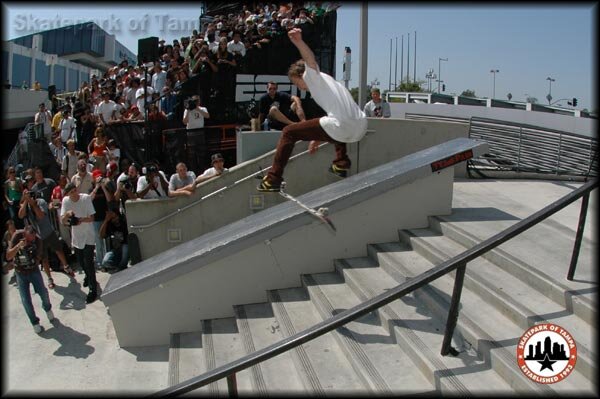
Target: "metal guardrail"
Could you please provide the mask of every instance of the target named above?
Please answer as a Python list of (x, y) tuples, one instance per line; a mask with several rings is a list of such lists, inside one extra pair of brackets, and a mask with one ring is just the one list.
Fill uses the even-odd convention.
[(573, 253), (567, 279), (572, 280), (574, 275), (582, 237), (590, 192), (598, 186), (598, 180), (594, 179), (530, 216), (456, 256), (409, 280), (352, 308), (346, 310), (311, 327), (269, 346), (195, 377), (158, 392), (150, 396), (175, 396), (183, 394), (226, 377), (230, 396), (237, 396), (236, 373), (269, 359), (314, 339), (380, 308), (453, 271), (457, 270), (441, 352), (442, 356), (458, 353), (451, 346), (451, 340), (457, 322), (464, 275), (467, 263), (477, 258), (530, 228), (582, 197), (582, 205)]
[(454, 123), (465, 124), (470, 124), (470, 118), (453, 117), (437, 115), (433, 115), (410, 113), (405, 113), (405, 119), (425, 121), (437, 121)]
[(490, 153), (470, 161), (469, 167), (481, 170), (527, 172), (556, 175), (596, 177), (598, 166), (598, 138), (535, 126), (485, 118), (471, 117), (469, 131), (470, 138), (486, 141), (490, 147)]

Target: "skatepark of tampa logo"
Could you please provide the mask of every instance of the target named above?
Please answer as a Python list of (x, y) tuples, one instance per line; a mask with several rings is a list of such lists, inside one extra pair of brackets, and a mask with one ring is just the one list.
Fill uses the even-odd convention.
[(521, 337), (517, 346), (517, 359), (519, 367), (524, 374), (529, 378), (534, 381), (541, 384), (552, 384), (560, 382), (568, 376), (574, 369), (577, 356), (577, 351), (575, 341), (571, 334), (561, 326), (549, 323), (535, 325), (529, 328)]

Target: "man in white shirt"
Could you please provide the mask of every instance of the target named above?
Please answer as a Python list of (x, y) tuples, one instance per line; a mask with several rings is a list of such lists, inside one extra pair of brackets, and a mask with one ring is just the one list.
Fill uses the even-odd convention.
[(35, 113), (34, 120), (35, 125), (42, 125), (42, 130), (45, 138), (49, 143), (51, 140), (52, 129), (51, 128), (52, 116), (49, 110), (47, 110), (44, 103), (39, 103), (39, 112)]
[(161, 63), (155, 63), (154, 68), (154, 72), (152, 76), (152, 88), (155, 94), (156, 93), (161, 93), (164, 86), (165, 86), (167, 73), (163, 70), (160, 64)]
[(110, 99), (110, 93), (104, 92), (102, 95), (102, 102), (98, 106), (98, 113), (100, 120), (103, 125), (107, 125), (111, 119), (111, 117), (115, 109), (115, 102)]
[(284, 170), (297, 140), (309, 141), (309, 154), (316, 153), (320, 140), (334, 143), (336, 156), (328, 170), (339, 177), (346, 177), (351, 164), (346, 149), (346, 143), (358, 142), (365, 135), (367, 127), (367, 122), (365, 114), (356, 103), (347, 89), (332, 77), (320, 71), (313, 52), (302, 39), (302, 29), (294, 28), (288, 31), (289, 40), (298, 48), (302, 59), (289, 66), (288, 76), (293, 84), (302, 90), (310, 91), (312, 98), (328, 115), (288, 125), (283, 130), (278, 143), (272, 166), (268, 174), (256, 189), (263, 192), (276, 192), (280, 190)]
[(183, 122), (188, 130), (193, 129), (204, 128), (204, 118), (210, 118), (207, 108), (200, 105), (200, 101), (199, 96), (192, 96), (190, 107), (185, 109), (183, 117)]
[(66, 145), (66, 143), (69, 139), (74, 138), (73, 134), (75, 130), (75, 119), (71, 116), (71, 112), (68, 108), (63, 111), (63, 118), (59, 124), (60, 138), (63, 144)]
[[(153, 90), (151, 86), (147, 85), (145, 78), (141, 78), (140, 81), (141, 84), (137, 90), (135, 95), (136, 99), (136, 104), (140, 112), (145, 116), (145, 105), (146, 101), (151, 101), (152, 99)], [(144, 100), (144, 90), (146, 90), (146, 100)]]
[(235, 56), (239, 58), (240, 57), (244, 57), (246, 53), (246, 49), (244, 44), (240, 40), (241, 36), (239, 32), (235, 31), (233, 34), (232, 40), (228, 42), (227, 47), (228, 52), (232, 53)]
[(73, 183), (69, 183), (65, 187), (64, 195), (60, 215), (62, 223), (71, 227), (72, 247), (74, 250), (80, 265), (84, 271), (85, 275), (83, 286), (89, 286), (89, 293), (86, 299), (86, 303), (93, 303), (97, 298), (97, 290), (98, 286), (96, 278), (96, 273), (93, 261), (95, 242), (94, 218), (95, 210), (93, 205), (91, 196), (87, 194), (80, 194), (77, 188)]
[(219, 176), (229, 170), (226, 168), (224, 168), (224, 158), (220, 153), (216, 153), (211, 156), (212, 167), (205, 170), (202, 175), (198, 176), (195, 181), (194, 185), (201, 183), (214, 177)]
[(146, 175), (138, 178), (137, 183), (137, 197), (143, 199), (147, 199), (166, 198), (167, 196), (169, 184), (163, 172), (159, 170), (157, 166), (153, 164), (146, 166)]

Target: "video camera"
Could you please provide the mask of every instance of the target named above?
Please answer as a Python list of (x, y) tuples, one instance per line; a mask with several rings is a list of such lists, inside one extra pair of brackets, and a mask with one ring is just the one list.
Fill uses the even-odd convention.
[(197, 106), (197, 100), (191, 97), (184, 100), (184, 107), (189, 110), (192, 110), (196, 108)]
[(74, 215), (73, 215), (69, 217), (68, 222), (68, 226), (75, 226), (79, 224), (79, 222), (80, 218), (79, 218)]

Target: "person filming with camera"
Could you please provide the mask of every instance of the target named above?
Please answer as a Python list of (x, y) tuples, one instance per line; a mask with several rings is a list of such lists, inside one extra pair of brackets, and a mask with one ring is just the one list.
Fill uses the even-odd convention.
[(185, 109), (183, 117), (183, 122), (188, 130), (193, 129), (204, 128), (204, 119), (209, 119), (210, 115), (206, 107), (201, 106), (199, 96), (194, 96), (189, 99), (185, 100), (184, 103)]
[(30, 285), (32, 285), (36, 293), (40, 296), (42, 303), (42, 307), (46, 313), (48, 319), (51, 323), (55, 318), (53, 313), (48, 291), (44, 285), (43, 279), (39, 267), (43, 254), (43, 244), (41, 238), (37, 237), (34, 227), (28, 224), (24, 229), (15, 231), (11, 239), (9, 248), (6, 254), (6, 260), (14, 262), (15, 266), (17, 286), (19, 291), (22, 303), (35, 332), (39, 334), (43, 331), (43, 327), (39, 324), (40, 320), (36, 315), (31, 298)]
[(85, 287), (89, 286), (89, 293), (86, 299), (86, 303), (93, 303), (97, 298), (97, 288), (96, 271), (93, 263), (95, 242), (94, 216), (95, 212), (91, 195), (79, 193), (79, 191), (75, 184), (69, 182), (64, 189), (65, 197), (62, 203), (60, 215), (62, 223), (71, 227), (72, 248), (74, 249), (78, 262), (84, 271), (85, 275), (83, 286)]

